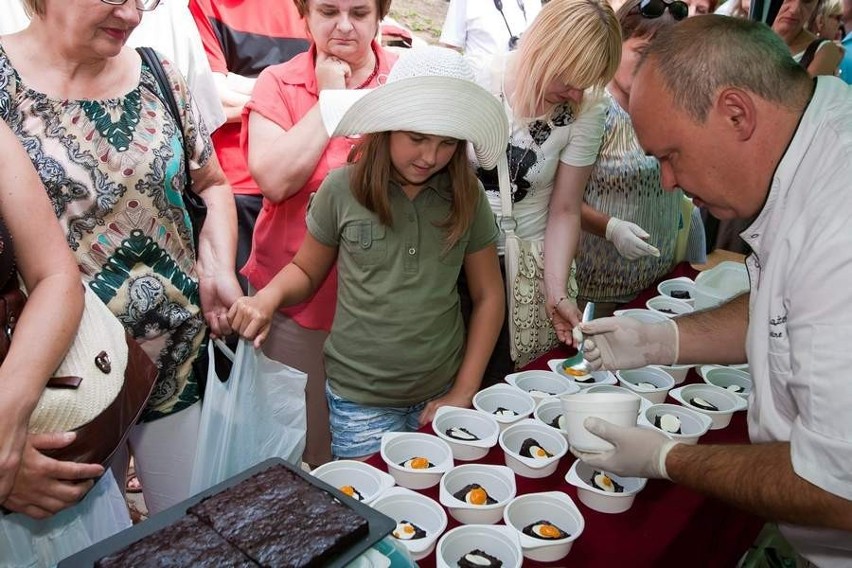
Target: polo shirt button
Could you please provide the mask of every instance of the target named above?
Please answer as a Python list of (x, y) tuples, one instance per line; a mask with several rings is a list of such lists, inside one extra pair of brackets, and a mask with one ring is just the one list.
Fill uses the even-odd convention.
[(408, 254), (411, 255), (415, 255), (416, 253), (416, 249), (412, 247), (408, 249)]
[(408, 220), (411, 222), (414, 222), (415, 218), (414, 215), (409, 214), (408, 216)]

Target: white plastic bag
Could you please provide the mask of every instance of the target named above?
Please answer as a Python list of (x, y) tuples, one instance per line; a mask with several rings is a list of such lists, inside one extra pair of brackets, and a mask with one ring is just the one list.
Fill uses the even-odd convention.
[[(225, 382), (220, 381), (216, 373), (212, 341), (208, 344), (209, 367), (191, 486), (192, 493), (196, 494), (271, 457), (279, 457), (298, 467), (306, 441), (306, 413), (305, 398), (306, 374), (269, 358), (245, 340), (240, 340), (235, 354), (229, 379)], [(220, 349), (225, 346), (220, 342), (216, 342)]]

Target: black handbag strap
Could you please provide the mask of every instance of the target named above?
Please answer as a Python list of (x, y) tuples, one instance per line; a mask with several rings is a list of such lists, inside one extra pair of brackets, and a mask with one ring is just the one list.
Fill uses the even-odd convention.
[(185, 189), (188, 190), (191, 183), (189, 164), (189, 154), (186, 150), (186, 141), (184, 135), (183, 125), (176, 100), (173, 93), (170, 82), (159, 58), (154, 50), (149, 47), (137, 47), (136, 49), (143, 61), (152, 73), (158, 85), (162, 95), (162, 99), (179, 128), (184, 149), (185, 172), (187, 177), (187, 184)]
[(813, 60), (815, 56), (816, 52), (823, 43), (828, 40), (821, 38), (817, 38), (810, 43), (807, 47), (802, 56), (799, 63), (801, 67), (807, 70)]

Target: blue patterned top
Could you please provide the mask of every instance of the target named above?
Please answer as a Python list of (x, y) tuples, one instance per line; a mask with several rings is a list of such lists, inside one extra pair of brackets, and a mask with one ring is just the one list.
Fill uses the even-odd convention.
[[(121, 97), (104, 100), (56, 100), (25, 85), (0, 45), (0, 113), (25, 148), (43, 182), (70, 247), (76, 257), (83, 278), (161, 369), (158, 382), (142, 420), (148, 421), (173, 413), (198, 402), (199, 392), (191, 367), (202, 346), (206, 328), (201, 312), (191, 227), (181, 196), (185, 180), (182, 140), (177, 125), (162, 102), (154, 75), (143, 65), (138, 86)], [(182, 77), (168, 61), (162, 61), (179, 105), (192, 168), (202, 167), (212, 155), (211, 141)]]

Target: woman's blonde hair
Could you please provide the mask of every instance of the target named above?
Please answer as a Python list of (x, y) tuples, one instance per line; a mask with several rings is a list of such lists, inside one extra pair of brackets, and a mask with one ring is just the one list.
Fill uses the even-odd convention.
[(21, 0), (22, 3), (27, 16), (31, 18), (35, 15), (44, 16), (45, 11), (44, 0)]
[[(378, 19), (381, 20), (388, 14), (392, 0), (375, 0), (375, 6), (378, 12)], [(309, 2), (312, 0), (292, 0), (301, 18), (305, 18), (307, 16), (309, 9)]]
[[(351, 189), (354, 196), (360, 204), (378, 216), (381, 223), (388, 227), (393, 227), (393, 220), (388, 193), (389, 184), (392, 178), (392, 166), (390, 154), (390, 132), (365, 134), (350, 154), (348, 162), (355, 162), (351, 174)], [(480, 195), (479, 184), (469, 164), (465, 141), (460, 141), (446, 168), (452, 188), (452, 206), (446, 219), (437, 226), (446, 230), (444, 253), (454, 246), (471, 226)]]
[(620, 63), (622, 42), (620, 25), (612, 9), (605, 0), (551, 0), (542, 9), (520, 40), (518, 62), (516, 70), (517, 83), (512, 98), (512, 107), (516, 116), (528, 120), (550, 115), (555, 105), (545, 102), (545, 94), (552, 81), (558, 81), (579, 89), (601, 89), (610, 82)]

